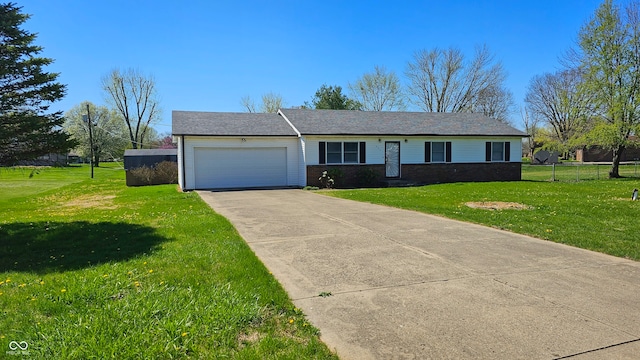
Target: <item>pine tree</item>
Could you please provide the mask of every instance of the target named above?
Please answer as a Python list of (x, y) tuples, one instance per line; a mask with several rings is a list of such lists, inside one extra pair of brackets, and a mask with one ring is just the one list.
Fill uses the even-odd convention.
[(65, 86), (55, 81), (59, 74), (45, 72), (42, 68), (52, 63), (52, 59), (37, 56), (43, 48), (32, 44), (37, 35), (20, 28), (22, 24), (29, 19), (29, 15), (21, 13), (21, 8), (12, 3), (0, 4), (0, 165), (13, 165), (22, 160), (30, 160), (49, 153), (65, 153), (76, 144), (63, 130), (61, 125), (65, 122), (61, 112), (48, 112), (50, 105), (65, 96)]

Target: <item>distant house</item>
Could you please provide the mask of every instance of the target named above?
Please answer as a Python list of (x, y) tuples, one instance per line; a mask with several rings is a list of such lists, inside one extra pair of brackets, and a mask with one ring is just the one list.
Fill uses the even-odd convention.
[(66, 166), (68, 163), (68, 158), (67, 154), (51, 153), (43, 155), (36, 158), (37, 159), (21, 161), (17, 164), (25, 166)]
[[(589, 147), (584, 147), (576, 151), (576, 160), (583, 162), (613, 162), (613, 152), (610, 150), (606, 150), (599, 146), (591, 146)], [(636, 161), (640, 160), (640, 147), (629, 147), (624, 149), (621, 155), (620, 161), (624, 162), (631, 161)]]
[(282, 109), (276, 114), (172, 111), (172, 133), (178, 145), (178, 182), (184, 190), (228, 188), (319, 186), (322, 173), (328, 170), (337, 175), (336, 186), (341, 187), (363, 186), (363, 179), (373, 186), (391, 180), (402, 180), (417, 184), (469, 181), (512, 181), (521, 179), (521, 165), (522, 139), (526, 134), (510, 126), (480, 114), (463, 113), (375, 112), (336, 110)]

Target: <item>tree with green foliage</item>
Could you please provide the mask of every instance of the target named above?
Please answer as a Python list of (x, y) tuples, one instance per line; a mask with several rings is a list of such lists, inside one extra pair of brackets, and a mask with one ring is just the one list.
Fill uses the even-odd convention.
[(342, 93), (342, 88), (339, 86), (328, 86), (324, 83), (316, 92), (311, 104), (305, 102), (305, 107), (320, 109), (349, 110), (362, 110), (362, 104), (355, 100), (351, 99)]
[(104, 106), (97, 106), (89, 102), (83, 102), (66, 112), (65, 119), (64, 128), (79, 144), (76, 148), (77, 153), (83, 157), (89, 157), (91, 152), (89, 130), (89, 123), (83, 120), (83, 115), (87, 115), (87, 106), (88, 104), (92, 126), (93, 151), (94, 157), (93, 162), (95, 166), (99, 166), (100, 159), (105, 159), (122, 158), (125, 150), (129, 144), (127, 128), (122, 120), (115, 111), (111, 110)]
[(52, 63), (53, 59), (36, 56), (42, 51), (42, 47), (34, 45), (35, 34), (21, 28), (23, 24), (31, 16), (21, 13), (21, 8), (12, 3), (0, 4), (0, 165), (12, 165), (24, 160), (31, 160), (50, 153), (65, 153), (75, 146), (75, 142), (60, 128), (64, 121), (61, 112), (49, 112), (50, 105), (64, 97), (66, 86), (56, 81), (59, 74), (45, 72), (43, 68)]
[(362, 110), (371, 111), (383, 111), (404, 110), (406, 107), (404, 103), (404, 97), (398, 76), (393, 71), (389, 72), (383, 67), (375, 66), (373, 72), (364, 74), (353, 83), (349, 83), (349, 88), (352, 95), (362, 106)]
[(640, 133), (640, 6), (637, 1), (629, 3), (622, 9), (610, 0), (605, 0), (588, 23), (582, 27), (578, 35), (578, 48), (579, 64), (585, 73), (581, 88), (592, 95), (598, 123), (585, 137), (592, 145), (596, 144), (613, 151), (613, 162), (609, 174), (610, 179), (620, 177), (618, 170), (622, 151), (630, 144), (630, 135)]

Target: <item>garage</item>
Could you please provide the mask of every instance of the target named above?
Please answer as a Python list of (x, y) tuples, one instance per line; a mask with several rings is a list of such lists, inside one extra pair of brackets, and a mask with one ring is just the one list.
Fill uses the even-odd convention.
[(227, 188), (272, 187), (287, 186), (287, 147), (194, 147), (195, 188), (200, 189)]
[(201, 189), (230, 189), (284, 187), (302, 187), (306, 182), (306, 169), (302, 163), (304, 150), (299, 139), (300, 135), (284, 117), (277, 114), (267, 113), (227, 113), (205, 112), (173, 111), (172, 133), (178, 148), (178, 182), (181, 189), (186, 191)]

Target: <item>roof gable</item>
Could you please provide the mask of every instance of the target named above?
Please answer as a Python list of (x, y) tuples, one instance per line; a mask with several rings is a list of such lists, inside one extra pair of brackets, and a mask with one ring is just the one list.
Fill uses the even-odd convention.
[(212, 112), (178, 111), (172, 111), (172, 135), (179, 135), (226, 136), (297, 136), (297, 134), (281, 115), (269, 113), (246, 113)]
[(525, 133), (499, 121), (477, 113), (447, 113), (425, 112), (389, 112), (338, 110), (282, 109), (281, 112), (302, 135), (433, 135), (478, 136), (516, 136), (527, 137)]

